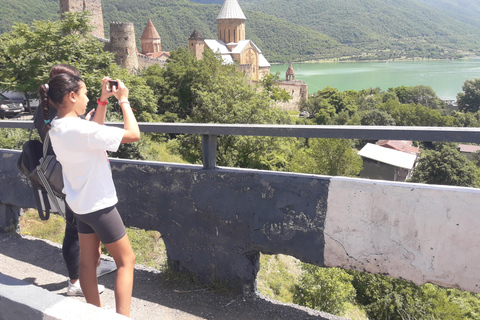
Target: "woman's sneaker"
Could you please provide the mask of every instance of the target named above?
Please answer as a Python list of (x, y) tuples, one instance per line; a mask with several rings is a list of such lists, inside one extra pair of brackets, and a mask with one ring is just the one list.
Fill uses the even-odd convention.
[[(83, 296), (83, 292), (80, 286), (79, 280), (74, 283), (71, 283), (70, 280), (67, 280), (68, 285), (67, 292), (66, 294), (69, 296)], [(99, 294), (101, 294), (105, 289), (105, 287), (104, 286), (99, 284), (98, 287)]]
[(96, 270), (97, 274), (97, 277), (110, 273), (116, 270), (117, 268), (117, 267), (114, 261), (112, 261), (100, 259), (100, 263)]

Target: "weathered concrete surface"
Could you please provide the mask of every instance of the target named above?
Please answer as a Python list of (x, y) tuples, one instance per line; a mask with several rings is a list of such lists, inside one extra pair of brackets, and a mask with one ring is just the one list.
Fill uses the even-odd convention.
[(420, 285), (428, 282), (478, 293), (480, 289), (480, 257), (476, 252), (480, 241), (479, 224), (480, 190), (472, 188), (438, 186), (343, 178), (332, 178), (328, 201), (328, 210), (325, 231), (325, 265), (388, 275), (392, 277), (406, 279)]
[[(289, 254), (301, 260), (321, 266), (335, 266), (404, 278), (419, 283), (431, 282), (480, 293), (478, 282), (480, 278), (479, 259), (472, 249), (480, 242), (480, 233), (476, 233), (478, 216), (476, 210), (480, 203), (479, 189), (327, 177), (312, 175), (226, 168), (205, 170), (201, 166), (111, 159), (112, 171), (120, 200), (118, 206), (126, 225), (160, 231), (167, 249), (168, 262), (175, 270), (196, 273), (203, 282), (221, 281), (227, 283), (239, 292), (254, 293), (259, 265), (259, 252)], [(18, 207), (34, 207), (33, 198), (16, 168), (17, 151), (0, 150), (0, 203)]]
[[(119, 161), (111, 159), (112, 169), (120, 201), (118, 207), (127, 225), (160, 231), (167, 249), (169, 263), (174, 269), (196, 273), (205, 282), (216, 281), (225, 282), (243, 292), (254, 292), (256, 275), (259, 268), (259, 252), (288, 254), (319, 265), (323, 265), (323, 226), (326, 210), (329, 179), (311, 175), (297, 175), (285, 173), (224, 168), (205, 170), (198, 166), (175, 165), (155, 162)], [(305, 246), (306, 241), (311, 245)]]
[(4, 275), (0, 272), (0, 319), (7, 319), (38, 320), (40, 319), (57, 320), (93, 320), (98, 319), (125, 320), (129, 317), (122, 316), (110, 311), (87, 304), (81, 302), (77, 300), (60, 296), (49, 291), (20, 280)]

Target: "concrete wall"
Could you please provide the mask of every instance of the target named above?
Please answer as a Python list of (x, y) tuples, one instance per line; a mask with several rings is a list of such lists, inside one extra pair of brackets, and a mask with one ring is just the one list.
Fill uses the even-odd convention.
[[(126, 225), (160, 231), (166, 246), (169, 264), (177, 270), (196, 273), (203, 281), (225, 281), (239, 291), (248, 292), (255, 290), (256, 277), (259, 267), (259, 252), (274, 254), (280, 253), (294, 256), (305, 262), (326, 266), (380, 273), (413, 281), (418, 284), (430, 282), (480, 293), (478, 285), (480, 274), (478, 255), (470, 254), (480, 240), (480, 234), (476, 232), (477, 208), (480, 203), (480, 189), (434, 186), (348, 178), (333, 178), (324, 176), (226, 168), (207, 170), (200, 166), (111, 159), (112, 170), (120, 200), (118, 207)], [(15, 165), (19, 151), (0, 150), (0, 203), (20, 207), (33, 207), (33, 200)]]

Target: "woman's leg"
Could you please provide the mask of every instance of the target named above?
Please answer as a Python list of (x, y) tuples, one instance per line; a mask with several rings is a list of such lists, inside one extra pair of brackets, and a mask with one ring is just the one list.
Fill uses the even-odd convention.
[(63, 257), (67, 267), (69, 277), (71, 282), (74, 283), (78, 280), (79, 276), (79, 241), (78, 234), (73, 212), (67, 205), (65, 215), (66, 222), (65, 233), (62, 247), (62, 251)]
[(127, 235), (121, 238), (121, 239), (109, 244), (104, 244), (105, 247), (113, 257), (117, 266), (117, 274), (115, 288), (116, 312), (123, 315), (130, 316), (130, 309), (133, 284), (133, 275), (135, 263), (135, 256)]
[(80, 280), (80, 285), (87, 302), (96, 306), (101, 307), (101, 304), (96, 274), (96, 269), (100, 255), (99, 251), (100, 241), (95, 233), (79, 233), (80, 251), (80, 266), (79, 270)]

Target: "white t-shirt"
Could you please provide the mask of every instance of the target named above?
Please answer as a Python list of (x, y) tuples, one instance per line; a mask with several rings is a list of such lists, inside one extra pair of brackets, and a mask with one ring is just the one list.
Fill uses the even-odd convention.
[(75, 117), (67, 117), (61, 119), (55, 118), (52, 122), (52, 128), (49, 132), (53, 148), (58, 160), (62, 164), (64, 185), (64, 192), (66, 196), (66, 201), (72, 210), (78, 214), (86, 214), (115, 205), (118, 201), (109, 163), (105, 150), (112, 151), (117, 151), (124, 134), (124, 129), (102, 125)]

